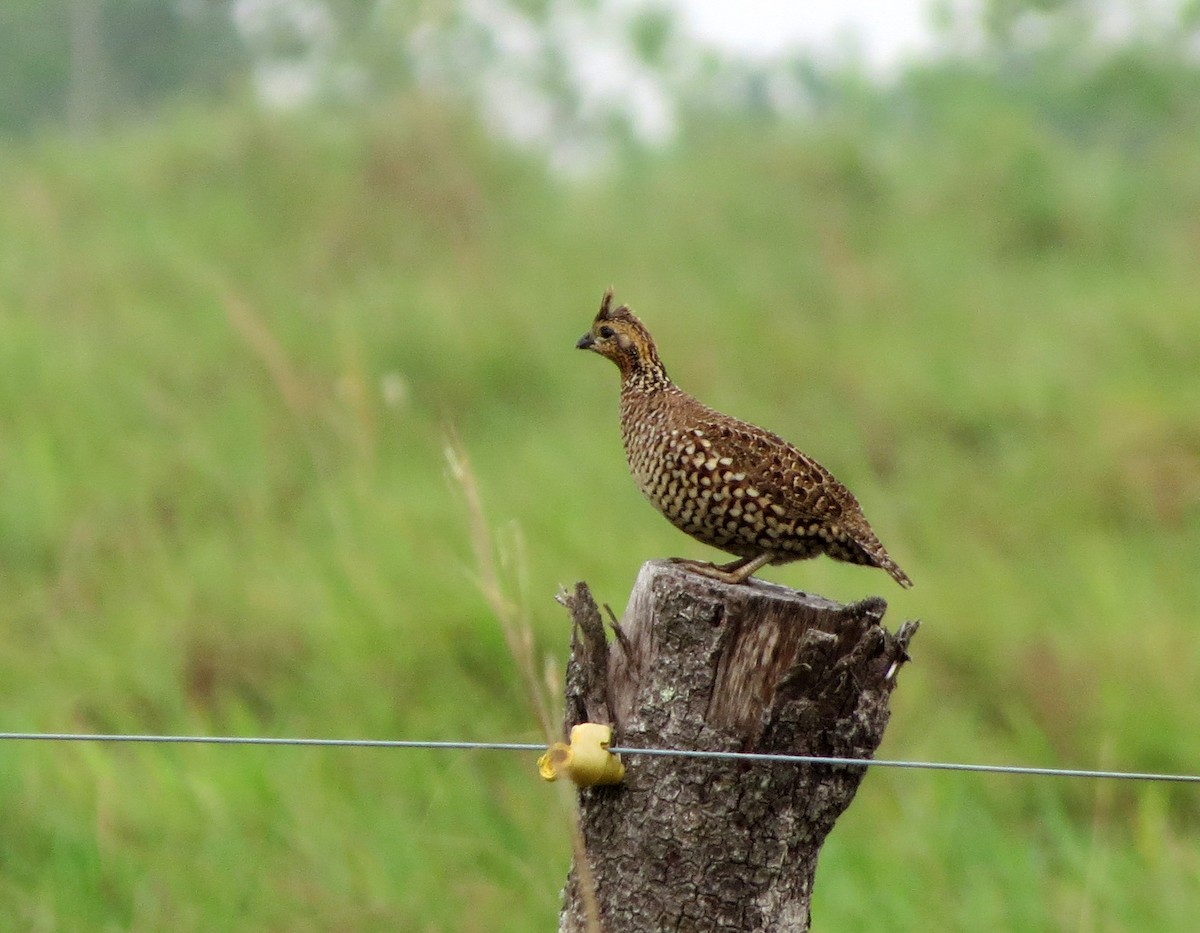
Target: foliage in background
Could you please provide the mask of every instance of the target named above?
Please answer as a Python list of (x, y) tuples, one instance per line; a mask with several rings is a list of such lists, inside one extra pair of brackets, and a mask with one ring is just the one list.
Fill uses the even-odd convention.
[(50, 130), (67, 124), (78, 133), (88, 133), (113, 120), (124, 120), (183, 96), (226, 96), (251, 62), (233, 20), (234, 0), (51, 0), (47, 2), (15, 0), (0, 7), (0, 136)]
[[(502, 136), (545, 153), (558, 168), (597, 167), (619, 148), (656, 148), (676, 138), (681, 126), (717, 115), (776, 120), (838, 113), (873, 100), (885, 116), (893, 112), (850, 49), (820, 58), (803, 52), (755, 61), (697, 43), (686, 34), (665, 4), (591, 0), (551, 3), (516, 0), (357, 3), (345, 0), (58, 0), (47, 4), (7, 4), (0, 17), (0, 135), (19, 135), (69, 124), (76, 132), (88, 132), (189, 100), (240, 97), (280, 110), (330, 108), (361, 113), (415, 89), (457, 99)], [(1136, 143), (1146, 128), (1196, 116), (1200, 4), (1173, 0), (1149, 5), (1133, 0), (987, 0), (981, 4), (933, 3), (937, 51), (893, 80), (902, 102), (928, 93), (995, 94), (1044, 114), (1068, 133), (1095, 133)]]

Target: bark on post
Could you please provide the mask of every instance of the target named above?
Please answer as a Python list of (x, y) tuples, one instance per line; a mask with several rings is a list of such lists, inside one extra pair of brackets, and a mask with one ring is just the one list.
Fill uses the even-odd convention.
[[(603, 621), (585, 583), (561, 597), (575, 623), (567, 679), (566, 729), (584, 720), (612, 723), (616, 745), (870, 758), (881, 741), (889, 715), (888, 700), (917, 622), (906, 622), (894, 636), (879, 625), (887, 604), (877, 597), (847, 606), (763, 582), (730, 587), (663, 560), (644, 564), (613, 643), (607, 643)], [(820, 847), (835, 821), (852, 801), (866, 768), (760, 763), (629, 755), (625, 783), (580, 791), (580, 822), (604, 932), (803, 931), (809, 928), (812, 887)], [(569, 877), (559, 933), (590, 933), (576, 864)]]

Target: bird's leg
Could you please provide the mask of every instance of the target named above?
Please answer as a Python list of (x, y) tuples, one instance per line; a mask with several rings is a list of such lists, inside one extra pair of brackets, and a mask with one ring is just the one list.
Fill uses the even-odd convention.
[(673, 562), (684, 565), (695, 572), (728, 584), (739, 584), (745, 582), (756, 572), (771, 561), (776, 556), (768, 551), (751, 558), (741, 558), (724, 565), (716, 565), (709, 563), (675, 558)]
[(731, 573), (745, 566), (752, 558), (745, 557), (723, 564), (718, 565), (713, 562), (702, 561), (676, 557), (668, 560), (674, 564), (687, 567), (703, 574), (711, 575), (710, 570), (726, 574)]
[(721, 568), (727, 576), (727, 583), (738, 584), (745, 582), (759, 570), (771, 562), (775, 555), (769, 552), (765, 552), (737, 566), (733, 567), (728, 570)]

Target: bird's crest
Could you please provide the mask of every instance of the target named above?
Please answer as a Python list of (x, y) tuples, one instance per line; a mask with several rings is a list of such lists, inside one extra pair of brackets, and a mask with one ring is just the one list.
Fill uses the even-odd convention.
[(622, 318), (628, 319), (632, 314), (632, 310), (628, 305), (622, 304), (615, 308), (613, 307), (614, 289), (610, 286), (606, 291), (601, 302), (600, 309), (595, 320), (600, 321), (612, 320)]

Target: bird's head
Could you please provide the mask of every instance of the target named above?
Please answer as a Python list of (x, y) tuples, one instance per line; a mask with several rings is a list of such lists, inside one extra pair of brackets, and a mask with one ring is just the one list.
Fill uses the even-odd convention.
[(613, 361), (620, 369), (624, 380), (635, 379), (649, 383), (668, 382), (665, 368), (660, 360), (651, 334), (626, 304), (613, 308), (613, 291), (610, 287), (605, 293), (598, 313), (590, 330), (579, 339), (576, 345), (578, 349), (591, 350)]

